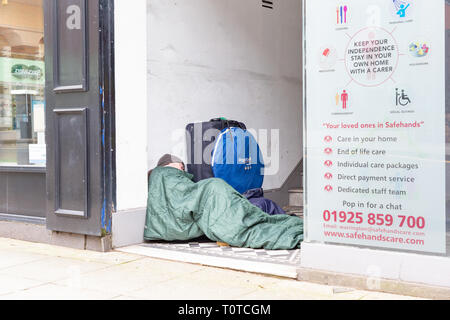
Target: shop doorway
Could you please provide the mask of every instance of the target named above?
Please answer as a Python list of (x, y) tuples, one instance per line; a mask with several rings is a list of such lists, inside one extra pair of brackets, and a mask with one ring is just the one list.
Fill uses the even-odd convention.
[[(217, 2), (203, 0), (192, 3), (169, 4), (148, 0), (148, 87), (149, 91), (148, 104), (148, 168), (152, 169), (163, 154), (169, 153), (186, 158), (186, 126), (190, 123), (198, 123), (221, 117), (242, 122), (255, 133), (263, 151), (267, 167), (264, 186), (265, 196), (274, 201), (290, 214), (303, 216), (303, 193), (302, 174), (303, 170), (302, 59), (302, 0), (279, 1), (270, 8), (262, 5), (261, 0)], [(273, 252), (262, 250), (241, 249), (222, 247), (205, 239), (180, 243), (146, 243), (118, 250), (160, 258), (234, 268), (278, 275), (288, 275), (295, 278), (301, 250)]]

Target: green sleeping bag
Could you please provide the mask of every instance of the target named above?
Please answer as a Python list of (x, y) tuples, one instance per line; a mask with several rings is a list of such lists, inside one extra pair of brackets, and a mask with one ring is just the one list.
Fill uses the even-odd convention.
[(144, 233), (145, 240), (150, 241), (162, 240), (167, 241), (186, 241), (198, 238), (206, 235), (211, 241), (223, 242), (235, 247), (275, 250), (297, 249), (303, 239), (303, 222), (301, 218), (284, 215), (270, 216), (252, 204), (223, 180), (214, 178), (194, 183), (192, 175), (177, 169), (169, 167), (158, 167), (152, 172), (149, 184), (149, 192), (146, 222)]

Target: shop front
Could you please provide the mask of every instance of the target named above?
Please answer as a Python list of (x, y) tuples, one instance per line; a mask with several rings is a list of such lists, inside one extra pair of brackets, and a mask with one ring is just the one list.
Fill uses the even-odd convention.
[[(291, 0), (269, 1), (251, 0), (178, 2), (149, 0), (119, 1), (97, 0), (9, 0), (0, 5), (0, 236), (66, 245), (82, 249), (119, 250), (163, 258), (374, 290), (420, 295), (423, 288), (433, 287), (428, 296), (449, 294), (450, 280), (449, 144), (448, 107), (448, 39), (450, 4), (443, 0), (347, 0)], [(305, 241), (298, 250), (275, 252), (221, 248), (214, 243), (143, 243), (148, 187), (147, 173), (164, 153), (186, 156), (186, 125), (224, 116), (243, 122), (256, 133), (268, 165), (264, 185), (268, 197), (287, 208), (291, 199), (296, 205), (296, 214), (304, 216)], [(42, 234), (32, 238), (37, 225)]]
[(112, 206), (111, 169), (112, 164), (110, 98), (113, 86), (112, 78), (111, 51), (112, 1), (95, 1), (7, 0), (0, 4), (0, 217), (3, 222), (10, 222), (2, 227), (2, 232), (10, 236), (13, 229), (17, 230), (15, 237), (27, 239), (27, 230), (12, 224), (18, 222), (43, 226), (38, 240), (58, 243), (57, 234), (62, 232), (77, 235), (84, 242), (89, 235), (93, 239), (100, 239), (110, 233), (110, 214)]

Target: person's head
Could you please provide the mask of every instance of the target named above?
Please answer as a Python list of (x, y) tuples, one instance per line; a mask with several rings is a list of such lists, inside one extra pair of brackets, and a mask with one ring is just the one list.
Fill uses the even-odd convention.
[(166, 154), (159, 160), (157, 166), (160, 167), (172, 167), (180, 170), (185, 171), (185, 166), (183, 161), (179, 158), (175, 156), (168, 154)]
[[(183, 171), (185, 171), (185, 165), (183, 161), (179, 158), (175, 156), (169, 154), (165, 154), (158, 162), (157, 167), (170, 167)], [(151, 174), (153, 170), (150, 170), (148, 174), (148, 178), (150, 179)]]

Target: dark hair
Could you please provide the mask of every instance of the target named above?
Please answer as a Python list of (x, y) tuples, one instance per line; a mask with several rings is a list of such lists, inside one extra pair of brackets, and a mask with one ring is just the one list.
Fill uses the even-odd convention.
[(170, 164), (175, 163), (181, 163), (184, 165), (183, 161), (179, 158), (173, 155), (167, 154), (165, 154), (158, 162), (157, 166), (160, 167), (164, 167)]

